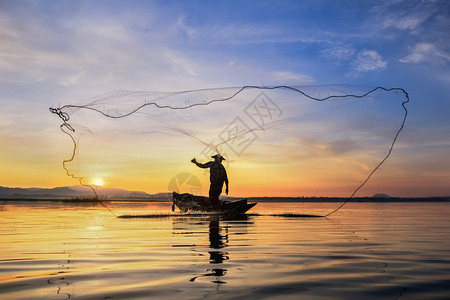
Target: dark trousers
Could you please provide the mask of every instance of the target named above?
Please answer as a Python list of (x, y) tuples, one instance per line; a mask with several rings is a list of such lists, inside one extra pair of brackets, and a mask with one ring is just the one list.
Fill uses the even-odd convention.
[(211, 184), (209, 192), (209, 196), (211, 203), (212, 206), (215, 206), (220, 205), (219, 198), (220, 194), (221, 194), (223, 186), (223, 182), (219, 184)]

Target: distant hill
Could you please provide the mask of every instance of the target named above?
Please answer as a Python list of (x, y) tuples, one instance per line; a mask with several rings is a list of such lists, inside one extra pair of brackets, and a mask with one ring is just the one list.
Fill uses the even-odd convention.
[[(4, 199), (19, 200), (19, 199), (26, 200), (34, 199), (39, 200), (45, 199), (52, 200), (64, 200), (77, 199), (81, 200), (95, 197), (93, 192), (89, 187), (78, 185), (76, 186), (49, 188), (18, 188), (4, 187), (0, 186), (0, 199)], [(140, 191), (129, 191), (124, 189), (112, 188), (96, 187), (95, 189), (98, 195), (101, 199), (112, 200), (130, 200), (153, 201), (171, 201), (171, 197), (168, 193), (150, 194)]]
[(0, 199), (31, 199), (38, 198), (36, 199), (51, 198), (49, 199), (58, 198), (62, 198), (82, 196), (87, 196), (87, 193), (84, 194), (76, 191), (68, 187), (60, 187), (48, 189), (44, 188), (17, 188), (1, 187), (0, 185)]
[(379, 193), (374, 195), (373, 194), (372, 198), (393, 198), (390, 196), (385, 194)]

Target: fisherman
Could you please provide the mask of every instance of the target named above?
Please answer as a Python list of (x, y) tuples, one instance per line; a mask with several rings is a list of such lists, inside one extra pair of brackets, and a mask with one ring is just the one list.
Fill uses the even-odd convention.
[(211, 206), (216, 206), (220, 205), (219, 201), (219, 197), (222, 191), (224, 182), (225, 182), (226, 186), (225, 192), (228, 196), (228, 179), (226, 171), (223, 165), (222, 166), (222, 161), (226, 159), (219, 154), (211, 156), (215, 160), (203, 164), (197, 162), (195, 158), (190, 161), (195, 164), (201, 168), (210, 168), (210, 184), (209, 197), (211, 202)]

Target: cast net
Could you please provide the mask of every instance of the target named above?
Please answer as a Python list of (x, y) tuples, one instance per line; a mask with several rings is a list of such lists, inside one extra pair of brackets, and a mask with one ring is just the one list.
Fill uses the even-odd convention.
[[(74, 150), (63, 160), (63, 167), (68, 175), (85, 185), (92, 186), (101, 179), (109, 186), (142, 191), (149, 193), (172, 192), (174, 179), (177, 192), (186, 192), (208, 196), (209, 172), (190, 163), (191, 158), (203, 163), (211, 160), (212, 155), (219, 153), (226, 159), (223, 164), (227, 170), (230, 181), (230, 196), (310, 197), (315, 196), (352, 198), (358, 192), (364, 195), (374, 192), (366, 186), (368, 181), (390, 155), (406, 120), (407, 112), (405, 104), (409, 101), (408, 95), (402, 88), (370, 88), (340, 85), (330, 86), (250, 86), (193, 90), (177, 92), (116, 91), (91, 99), (78, 101), (49, 109), (62, 119), (61, 130), (71, 138)], [(180, 181), (190, 181), (184, 188)]]

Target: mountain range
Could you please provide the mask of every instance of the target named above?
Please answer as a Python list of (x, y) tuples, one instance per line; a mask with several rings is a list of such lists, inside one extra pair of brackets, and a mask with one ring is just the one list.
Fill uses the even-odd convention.
[[(0, 199), (21, 199), (25, 200), (32, 199), (59, 199), (63, 200), (68, 199), (81, 199), (95, 198), (95, 195), (90, 187), (79, 185), (74, 186), (70, 186), (50, 188), (18, 188), (4, 187), (0, 186)], [(160, 201), (164, 200), (171, 201), (171, 193), (166, 193), (150, 194), (140, 191), (129, 191), (124, 189), (112, 188), (106, 188), (98, 186), (94, 188), (100, 199), (113, 200), (119, 199), (124, 200), (142, 200), (149, 201), (156, 200)]]

